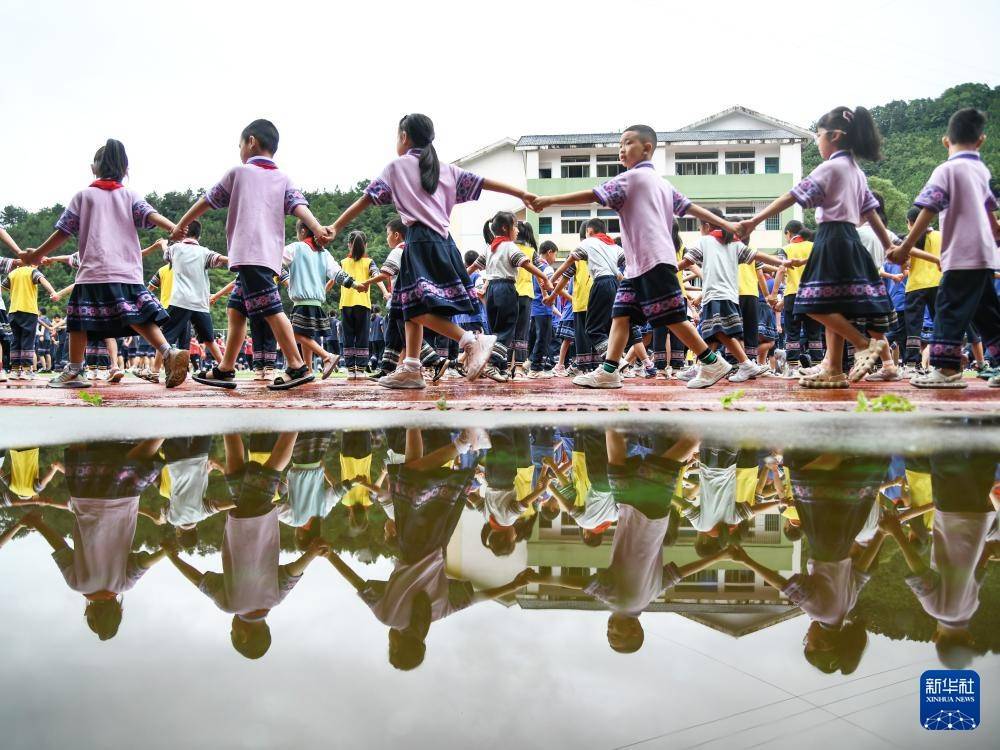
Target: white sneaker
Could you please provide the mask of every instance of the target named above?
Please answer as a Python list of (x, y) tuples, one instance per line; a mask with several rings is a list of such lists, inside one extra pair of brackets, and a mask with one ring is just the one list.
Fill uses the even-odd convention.
[(565, 367), (557, 366), (550, 371), (552, 377), (567, 377), (567, 371)]
[(968, 387), (963, 378), (963, 374), (959, 372), (953, 375), (946, 375), (937, 368), (931, 368), (926, 374), (916, 375), (910, 379), (910, 384), (919, 388), (952, 389), (960, 389)]
[(660, 374), (664, 379), (669, 380), (673, 379), (674, 375), (673, 368), (668, 365), (662, 370)]
[(687, 383), (687, 387), (693, 389), (707, 388), (713, 385), (728, 375), (733, 369), (732, 365), (721, 357), (717, 357), (716, 362), (711, 364), (701, 363), (698, 369), (697, 375)]
[(693, 379), (698, 375), (699, 366), (697, 363), (685, 368), (675, 375), (676, 378), (683, 381), (689, 381)]
[(426, 384), (420, 370), (410, 370), (400, 366), (393, 372), (383, 377), (376, 381), (380, 386), (392, 389), (421, 389), (426, 388)]
[(729, 381), (734, 383), (747, 381), (755, 378), (758, 374), (758, 367), (755, 363), (748, 361), (741, 363), (738, 367), (734, 369), (732, 373), (729, 377)]
[(475, 451), (487, 450), (492, 447), (488, 432), (482, 428), (467, 428), (461, 432), (455, 444), (461, 454), (470, 450)]
[(466, 371), (466, 378), (472, 382), (480, 376), (490, 357), (497, 339), (496, 335), (477, 334), (475, 340), (465, 348), (465, 359), (464, 364)]
[(898, 367), (894, 366), (884, 366), (877, 371), (866, 376), (864, 379), (869, 382), (895, 382), (903, 379)]
[(509, 378), (507, 374), (501, 371), (495, 365), (488, 365), (482, 372), (482, 376), (483, 376), (500, 383), (507, 382)]
[(622, 387), (622, 379), (618, 372), (607, 372), (602, 365), (593, 371), (576, 376), (572, 381), (575, 386), (597, 389), (616, 389)]
[(443, 379), (448, 380), (457, 380), (463, 378), (462, 374), (457, 370), (455, 368), (449, 367), (444, 374)]
[(8, 375), (6, 371), (2, 369), (0, 369), (0, 382), (7, 382), (8, 380)]
[(542, 370), (540, 371), (530, 370), (526, 377), (529, 379), (550, 379), (554, 377), (553, 371), (549, 370)]

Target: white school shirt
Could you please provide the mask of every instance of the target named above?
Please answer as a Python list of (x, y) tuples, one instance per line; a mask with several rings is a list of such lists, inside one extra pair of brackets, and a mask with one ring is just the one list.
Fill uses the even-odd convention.
[(499, 244), (495, 251), (489, 247), (480, 253), (473, 266), (478, 269), (484, 269), (481, 275), (488, 281), (507, 280), (512, 281), (516, 279), (521, 264), (529, 260), (522, 250), (513, 242), (509, 241)]
[(700, 466), (699, 471), (701, 481), (698, 502), (684, 510), (683, 514), (690, 522), (693, 528), (700, 532), (709, 532), (722, 522), (734, 526), (753, 516), (752, 510), (748, 504), (736, 502), (736, 464), (724, 467), (712, 467)]
[[(878, 269), (882, 269), (886, 259), (886, 252), (880, 241), (871, 226), (866, 222), (857, 228), (860, 240), (865, 247), (875, 263)], [(896, 245), (902, 240), (891, 231), (887, 230), (891, 241)]]
[(508, 527), (513, 525), (525, 511), (525, 507), (517, 502), (516, 490), (495, 490), (484, 484), (481, 491), (484, 502), (483, 510), (487, 520), (491, 517), (502, 526)]
[(838, 151), (821, 163), (807, 176), (791, 189), (791, 196), (804, 208), (816, 208), (816, 219), (817, 223), (830, 222), (846, 222), (859, 226), (863, 214), (878, 207), (878, 202), (868, 187), (867, 178), (857, 165), (850, 151)]
[(739, 264), (752, 262), (756, 257), (757, 253), (741, 242), (736, 241), (725, 244), (710, 235), (702, 235), (694, 245), (686, 249), (686, 257), (701, 267), (703, 278), (703, 287), (702, 304), (718, 300), (739, 303)]
[(402, 254), (405, 248), (405, 243), (401, 243), (390, 250), (381, 267), (380, 272), (388, 273), (391, 279), (395, 279), (398, 274), (401, 267)]
[(198, 312), (209, 312), (210, 286), (208, 269), (224, 267), (227, 263), (227, 259), (221, 255), (211, 251), (192, 239), (186, 239), (181, 242), (168, 246), (164, 254), (164, 259), (172, 268), (174, 275), (170, 306)]
[(138, 517), (139, 498), (91, 499), (70, 497), (69, 507), (74, 514), (73, 549), (64, 548), (52, 554), (71, 590), (84, 594), (108, 591), (119, 594), (132, 588), (146, 570), (140, 566), (131, 551)]
[(570, 513), (578, 527), (587, 530), (592, 530), (605, 523), (617, 521), (619, 514), (619, 507), (615, 501), (613, 493), (597, 491), (591, 488), (586, 497), (584, 506), (571, 508)]
[(665, 588), (669, 588), (681, 580), (680, 572), (674, 563), (663, 564), (662, 557), (663, 542), (669, 523), (669, 516), (654, 520), (650, 519), (632, 506), (622, 505), (612, 545), (611, 562), (609, 567), (593, 576), (583, 591), (604, 603), (614, 612), (630, 616), (638, 616)]
[(986, 212), (997, 210), (998, 204), (989, 187), (991, 174), (977, 152), (958, 152), (935, 169), (924, 188), (914, 202), (916, 206), (938, 212), (942, 234), (941, 271), (965, 269), (1000, 269), (1000, 260)]
[(944, 512), (935, 509), (933, 520), (931, 570), (922, 576), (916, 575), (907, 577), (906, 582), (920, 601), (927, 614), (945, 624), (954, 627), (965, 627), (978, 608), (981, 582), (976, 569), (996, 514), (992, 511), (986, 513)]
[(279, 519), (286, 524), (295, 527), (302, 527), (313, 517), (325, 518), (346, 493), (329, 486), (325, 478), (324, 470), (321, 464), (293, 465), (287, 473), (288, 501), (279, 506)]
[(212, 515), (216, 512), (206, 507), (205, 497), (209, 481), (209, 460), (207, 454), (178, 460), (167, 464), (166, 470), (170, 479), (170, 495), (167, 513), (167, 521), (173, 526), (196, 524)]
[(591, 277), (595, 279), (607, 276), (617, 278), (625, 264), (625, 257), (623, 249), (614, 244), (608, 244), (595, 237), (588, 237), (581, 241), (577, 248), (570, 253), (570, 258), (587, 261)]
[(782, 591), (786, 596), (812, 619), (831, 629), (840, 629), (856, 603), (861, 590), (870, 579), (869, 575), (855, 568), (851, 558), (833, 562), (827, 562), (810, 559), (807, 563), (807, 575), (795, 574)]

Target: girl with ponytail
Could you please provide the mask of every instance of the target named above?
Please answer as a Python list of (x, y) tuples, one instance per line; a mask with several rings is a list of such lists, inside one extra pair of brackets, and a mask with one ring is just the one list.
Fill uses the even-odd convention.
[(138, 333), (163, 355), (166, 372), (166, 387), (171, 388), (181, 384), (188, 375), (189, 352), (169, 346), (160, 328), (170, 318), (144, 285), (142, 255), (137, 230), (157, 227), (169, 233), (174, 232), (175, 224), (162, 216), (140, 195), (122, 185), (129, 166), (124, 144), (109, 138), (96, 152), (91, 168), (96, 180), (74, 196), (55, 225), (55, 230), (40, 247), (24, 255), (25, 264), (35, 265), (74, 235), (78, 237), (79, 266), (67, 308), (67, 328), (69, 335), (69, 361), (64, 370), (48, 383), (53, 388), (90, 388), (83, 374), (88, 339), (116, 339)]
[(523, 201), (528, 208), (536, 197), (518, 188), (485, 178), (440, 161), (434, 146), (435, 134), (433, 122), (425, 114), (408, 114), (399, 121), (396, 149), (398, 155), (365, 190), (362, 196), (327, 229), (335, 236), (371, 205), (394, 204), (406, 228), (406, 248), (393, 292), (393, 305), (400, 309), (405, 323), (406, 354), (399, 368), (376, 382), (387, 388), (425, 388), (420, 359), (424, 326), (457, 342), (464, 353), (464, 366), (469, 380), (477, 379), (489, 360), (497, 337), (468, 331), (452, 322), (451, 316), (476, 313), (473, 286), (460, 253), (449, 232), (450, 214), (455, 204), (477, 199), (484, 189), (511, 195)]
[[(878, 214), (878, 202), (868, 187), (867, 178), (856, 162), (857, 158), (876, 161), (881, 159), (881, 135), (870, 113), (862, 107), (852, 108), (839, 106), (824, 114), (817, 123), (816, 143), (824, 161), (788, 192), (752, 218), (739, 223), (743, 241), (759, 223), (797, 204), (805, 208), (815, 208), (819, 228), (801, 278), (795, 300), (794, 315), (807, 315), (826, 327), (826, 356), (819, 366), (801, 371), (800, 385), (809, 388), (845, 388), (869, 374), (880, 364), (892, 367), (892, 358), (885, 335), (895, 319), (895, 313), (879, 270), (858, 234), (857, 227), (867, 221), (886, 251), (892, 246), (890, 235)], [(845, 341), (854, 346), (856, 354), (850, 373), (845, 375), (842, 365)]]
[(369, 338), (371, 311), (371, 296), (368, 290), (371, 279), (380, 273), (375, 261), (366, 255), (367, 240), (363, 231), (355, 230), (348, 235), (348, 254), (342, 262), (343, 271), (353, 280), (353, 288), (346, 288), (341, 291), (340, 306), (344, 337), (344, 353), (349, 378), (362, 378), (369, 358)]

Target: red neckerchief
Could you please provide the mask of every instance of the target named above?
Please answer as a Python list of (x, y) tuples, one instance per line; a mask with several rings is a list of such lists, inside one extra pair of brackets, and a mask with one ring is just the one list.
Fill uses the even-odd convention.
[(490, 246), (491, 252), (496, 252), (499, 246), (504, 243), (512, 241), (507, 237), (497, 237), (492, 240)]
[(319, 252), (322, 250), (317, 247), (315, 243), (314, 238), (309, 237), (304, 240), (304, 243), (308, 245), (314, 252)]
[(123, 187), (122, 183), (116, 180), (98, 179), (91, 183), (89, 187), (95, 187), (107, 191), (113, 191)]
[(616, 244), (614, 240), (607, 235), (603, 233), (596, 233), (592, 236), (602, 241), (604, 244), (611, 245)]
[(277, 168), (275, 163), (265, 157), (251, 157), (247, 163), (260, 168), (268, 170), (276, 170)]
[(600, 534), (607, 530), (611, 525), (612, 522), (609, 521), (602, 523), (592, 529), (588, 530), (592, 533), (596, 534)]
[(725, 244), (725, 233), (721, 230), (713, 230), (708, 234), (716, 239), (720, 244)]
[(490, 514), (489, 521), (490, 528), (496, 531), (500, 531), (505, 530), (512, 527), (503, 526), (499, 522)]
[(804, 242), (804, 240), (801, 236), (797, 235), (796, 235), (792, 237), (791, 242), (793, 244)]

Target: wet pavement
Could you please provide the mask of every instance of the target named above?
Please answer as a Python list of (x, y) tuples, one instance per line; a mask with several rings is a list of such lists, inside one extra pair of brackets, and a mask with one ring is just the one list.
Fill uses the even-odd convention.
[[(371, 382), (336, 379), (315, 382), (289, 392), (272, 392), (261, 383), (242, 379), (235, 390), (214, 389), (190, 381), (172, 390), (130, 378), (117, 386), (100, 383), (82, 393), (100, 395), (102, 407), (266, 408), (271, 409), (382, 409), (411, 411), (434, 410), (528, 411), (533, 412), (586, 411), (671, 412), (695, 411), (768, 412), (807, 412), (854, 411), (860, 393), (871, 399), (893, 394), (904, 397), (920, 411), (940, 413), (988, 413), (1000, 410), (1000, 389), (988, 387), (983, 380), (968, 379), (969, 388), (961, 390), (922, 390), (900, 383), (864, 383), (851, 389), (822, 391), (799, 388), (795, 381), (769, 378), (736, 385), (727, 383), (703, 390), (690, 390), (678, 381), (628, 379), (620, 390), (590, 390), (574, 387), (566, 378), (512, 383), (445, 381), (421, 391), (388, 391)], [(0, 406), (63, 406), (85, 404), (81, 392), (45, 388), (43, 380), (29, 383), (12, 382), (0, 387)]]
[[(863, 440), (850, 433), (810, 444), (773, 414), (769, 428), (727, 430), (692, 420), (671, 424), (584, 425), (578, 414), (554, 423), (481, 427), (407, 427), (214, 434), (162, 437), (118, 441), (77, 438), (38, 446), (0, 432), (0, 603), (3, 748), (262, 747), (642, 747), (995, 747), (1000, 733), (991, 710), (1000, 674), (998, 502), (1000, 447), (953, 436), (996, 434), (997, 420), (942, 417)], [(917, 696), (925, 669), (975, 668), (982, 681), (982, 727), (943, 735), (922, 727)], [(39, 414), (112, 413), (93, 408), (38, 410)]]

